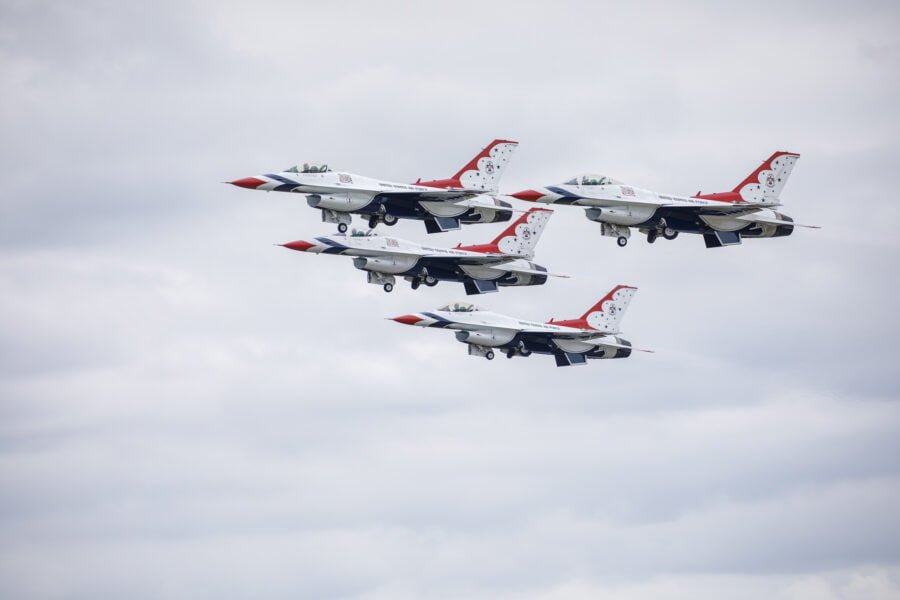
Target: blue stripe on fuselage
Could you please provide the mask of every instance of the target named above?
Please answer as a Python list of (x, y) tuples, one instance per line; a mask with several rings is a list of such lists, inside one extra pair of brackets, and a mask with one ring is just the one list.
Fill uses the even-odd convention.
[(427, 317), (438, 322), (428, 326), (431, 327), (444, 328), (452, 324), (452, 322), (448, 320), (433, 313), (428, 312), (420, 313)]
[(572, 204), (581, 198), (581, 197), (566, 190), (562, 188), (555, 186), (545, 188), (550, 191), (564, 197), (561, 199), (559, 199), (553, 202), (555, 203), (562, 204)]
[(265, 174), (265, 177), (278, 181), (283, 184), (278, 186), (272, 191), (292, 191), (302, 185), (284, 177), (280, 176), (276, 174)]
[(328, 254), (339, 254), (348, 249), (348, 247), (344, 245), (334, 241), (328, 238), (323, 237), (319, 237), (314, 240), (330, 247), (323, 251), (323, 253)]

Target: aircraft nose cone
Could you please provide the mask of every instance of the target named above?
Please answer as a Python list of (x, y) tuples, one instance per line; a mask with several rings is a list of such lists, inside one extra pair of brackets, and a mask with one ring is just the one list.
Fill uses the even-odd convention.
[(256, 189), (265, 182), (265, 181), (252, 177), (248, 177), (240, 179), (229, 182), (231, 184), (236, 186), (245, 188), (250, 189)]
[(302, 240), (290, 242), (282, 244), (283, 247), (294, 250), (304, 252), (315, 246), (315, 244)]
[(406, 315), (402, 315), (394, 318), (392, 320), (399, 323), (410, 325), (416, 325), (424, 319), (411, 314)]
[(546, 194), (533, 190), (524, 190), (510, 195), (513, 197), (521, 200), (530, 201), (536, 201), (544, 196)]

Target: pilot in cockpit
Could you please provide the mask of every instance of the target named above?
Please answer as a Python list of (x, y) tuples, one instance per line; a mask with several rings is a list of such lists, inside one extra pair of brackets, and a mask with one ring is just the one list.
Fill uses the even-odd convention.
[(318, 165), (308, 163), (304, 163), (298, 166), (292, 166), (284, 172), (295, 173), (324, 173), (329, 172), (328, 164)]

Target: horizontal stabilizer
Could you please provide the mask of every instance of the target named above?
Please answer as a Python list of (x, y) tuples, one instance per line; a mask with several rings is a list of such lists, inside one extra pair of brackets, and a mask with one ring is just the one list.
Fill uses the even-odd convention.
[(783, 225), (819, 229), (822, 227), (815, 225), (800, 224), (792, 220), (762, 217), (754, 214), (742, 215), (744, 216), (735, 217), (736, 219), (750, 222), (777, 225)]
[(477, 197), (463, 199), (451, 202), (455, 206), (477, 209), (484, 209), (508, 212), (523, 213), (528, 211), (501, 205), (480, 198), (480, 196), (475, 196)]
[(572, 278), (569, 275), (552, 273), (536, 269), (513, 266), (509, 266), (508, 269), (510, 272), (517, 273), (537, 275), (547, 276), (561, 278)]
[(620, 343), (613, 341), (607, 341), (611, 338), (606, 338), (599, 340), (586, 340), (601, 346), (605, 346), (620, 349), (633, 350), (648, 353), (655, 353), (655, 351), (647, 349), (636, 348), (630, 345), (630, 343)]

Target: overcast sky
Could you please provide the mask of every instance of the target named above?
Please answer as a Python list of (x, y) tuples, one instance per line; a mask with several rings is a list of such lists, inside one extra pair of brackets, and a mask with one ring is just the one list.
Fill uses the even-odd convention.
[[(892, 2), (601, 3), (597, 2), (53, 2), (0, 0), (0, 439), (0, 596), (14, 598), (332, 598), (883, 599), (900, 597), (900, 320), (897, 316), (900, 135), (900, 9)], [(404, 327), (383, 319), (465, 298), (458, 284), (385, 293), (340, 257), (303, 255), (272, 245), (333, 232), (299, 195), (253, 192), (220, 183), (310, 160), (397, 182), (448, 177), (496, 136), (521, 141), (500, 187), (508, 192), (561, 181), (578, 172), (601, 172), (641, 187), (682, 194), (730, 190), (776, 149), (802, 154), (781, 198), (793, 219), (824, 228), (708, 251), (698, 235), (619, 248), (575, 207), (557, 207), (538, 248), (537, 262), (573, 278), (477, 297), (484, 308), (532, 319), (575, 318), (616, 283), (640, 287), (622, 326), (626, 338), (657, 353), (560, 370), (549, 357), (476, 359), (447, 332)], [(442, 245), (490, 241), (503, 226), (481, 225), (426, 238)], [(404, 221), (390, 232), (418, 242), (426, 239), (421, 223)]]

